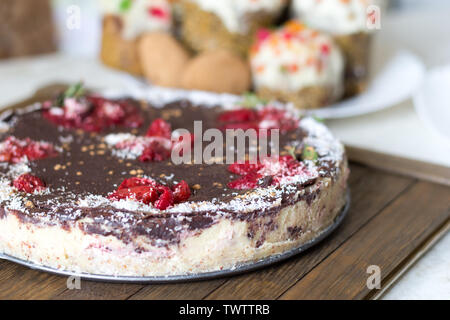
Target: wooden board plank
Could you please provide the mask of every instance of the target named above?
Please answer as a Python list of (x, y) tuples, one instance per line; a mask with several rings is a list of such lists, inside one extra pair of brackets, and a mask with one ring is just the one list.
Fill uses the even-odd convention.
[(86, 281), (81, 280), (80, 285), (80, 289), (67, 289), (62, 292), (52, 296), (52, 299), (59, 300), (125, 300), (137, 291), (142, 288), (142, 285), (136, 284), (117, 284), (100, 282)]
[(421, 246), (417, 248), (405, 259), (403, 263), (399, 265), (387, 276), (383, 280), (383, 287), (375, 292), (373, 290), (364, 298), (367, 300), (377, 300), (383, 297), (398, 280), (413, 266), (437, 243), (446, 235), (450, 232), (450, 219), (445, 224), (432, 234), (430, 236)]
[(450, 186), (450, 167), (443, 166), (429, 163), (381, 153), (354, 147), (346, 146), (347, 157), (352, 161), (359, 163), (378, 169), (415, 178), (422, 180), (445, 185)]
[(67, 278), (53, 275), (46, 273), (29, 269), (25, 267), (5, 261), (1, 261), (0, 266), (0, 300), (11, 299), (49, 299), (53, 296), (65, 290), (67, 281)]
[(274, 299), (278, 297), (298, 280), (310, 271), (344, 242), (400, 194), (413, 184), (413, 180), (394, 176), (356, 166), (352, 166), (353, 173), (350, 180), (352, 195), (352, 205), (348, 216), (341, 227), (332, 236), (319, 246), (285, 263), (256, 272), (241, 276), (232, 278), (209, 295), (206, 299)]
[(365, 297), (371, 292), (366, 285), (368, 275), (366, 271), (369, 265), (376, 265), (380, 267), (382, 279), (388, 275), (418, 246), (435, 230), (450, 218), (450, 188), (423, 182), (419, 182), (402, 195), (390, 206), (385, 209), (363, 228), (349, 241), (343, 245), (295, 285), (282, 295), (281, 299), (360, 299)]
[(141, 290), (134, 295), (129, 298), (133, 300), (154, 299), (180, 300), (185, 299), (192, 300), (190, 299), (198, 300), (202, 299), (219, 286), (227, 280), (225, 279), (218, 279), (216, 280), (195, 282), (191, 283), (170, 284), (164, 285), (152, 285), (146, 286)]

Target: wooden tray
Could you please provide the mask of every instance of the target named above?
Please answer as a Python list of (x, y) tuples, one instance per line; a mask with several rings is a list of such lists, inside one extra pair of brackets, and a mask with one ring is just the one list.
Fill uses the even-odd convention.
[[(6, 261), (0, 261), (0, 299), (367, 299), (378, 298), (409, 267), (450, 228), (450, 188), (447, 184), (447, 179), (450, 175), (450, 169), (358, 149), (350, 148), (349, 153), (352, 171), (349, 182), (352, 196), (351, 208), (342, 225), (328, 238), (314, 248), (284, 262), (261, 270), (238, 276), (201, 282), (155, 285), (125, 284), (113, 284), (85, 281), (81, 281), (81, 289), (68, 290), (67, 278), (37, 271)], [(371, 264), (381, 268), (381, 290), (369, 289), (366, 284), (369, 275), (366, 271)], [(384, 163), (388, 171), (383, 170)]]

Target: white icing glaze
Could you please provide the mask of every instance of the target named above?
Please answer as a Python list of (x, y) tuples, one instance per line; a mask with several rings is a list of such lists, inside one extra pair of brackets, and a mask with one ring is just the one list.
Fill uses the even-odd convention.
[(378, 3), (376, 0), (297, 0), (293, 0), (292, 9), (295, 16), (300, 19), (309, 26), (316, 29), (339, 35), (347, 34), (351, 34), (359, 32), (369, 32), (367, 25), (368, 14), (367, 9), (370, 5)]
[[(254, 46), (251, 55), (251, 65), (254, 84), (257, 89), (262, 88), (267, 88), (287, 92), (297, 92), (306, 87), (319, 86), (326, 86), (335, 89), (336, 97), (341, 91), (344, 63), (340, 50), (329, 36), (306, 28), (299, 31), (291, 32), (289, 27), (285, 27), (273, 32), (264, 39)], [(300, 27), (300, 25), (295, 24), (295, 26)]]
[[(105, 14), (112, 14), (117, 15), (122, 19), (123, 27), (122, 36), (126, 39), (134, 39), (144, 32), (153, 31), (168, 31), (172, 28), (171, 6), (166, 0), (132, 0), (129, 8), (125, 9), (121, 9), (121, 4), (124, 0), (101, 0), (102, 9)], [(156, 10), (156, 14), (152, 14), (152, 10)]]
[(272, 13), (276, 16), (281, 12), (286, 3), (286, 0), (189, 0), (192, 2), (196, 3), (202, 10), (211, 12), (220, 18), (223, 23), (231, 32), (242, 33), (247, 32), (247, 26), (244, 20), (246, 14), (261, 11)]

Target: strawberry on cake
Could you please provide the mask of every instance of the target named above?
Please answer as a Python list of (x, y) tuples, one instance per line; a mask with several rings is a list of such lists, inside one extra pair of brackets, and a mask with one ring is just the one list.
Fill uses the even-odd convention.
[[(343, 146), (335, 139), (324, 125), (311, 118), (300, 118), (295, 111), (283, 105), (258, 103), (251, 105), (236, 96), (229, 105), (219, 96), (208, 94), (209, 104), (198, 97), (205, 93), (175, 95), (163, 103), (157, 94), (144, 101), (127, 98), (112, 99), (85, 92), (78, 84), (50, 99), (38, 102), (29, 107), (5, 112), (1, 115), (0, 157), (0, 253), (36, 264), (60, 270), (110, 276), (167, 276), (193, 274), (229, 269), (286, 252), (316, 238), (335, 221), (346, 201), (348, 168)], [(172, 159), (180, 144), (195, 148), (199, 136), (194, 134), (194, 121), (201, 120), (204, 130), (254, 129), (259, 137), (275, 130), (279, 133), (280, 152), (271, 154), (264, 158), (227, 163), (217, 156), (209, 163), (184, 162), (176, 165)], [(230, 146), (223, 144), (224, 152)]]

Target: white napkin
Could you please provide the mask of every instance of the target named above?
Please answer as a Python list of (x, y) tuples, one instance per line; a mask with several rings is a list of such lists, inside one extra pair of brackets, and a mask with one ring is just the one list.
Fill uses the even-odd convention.
[(420, 118), (426, 125), (430, 129), (450, 144), (450, 65), (434, 68), (427, 73), (419, 90), (414, 95), (414, 104), (416, 111)]

